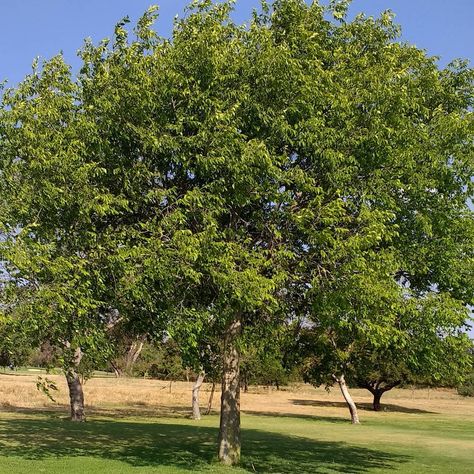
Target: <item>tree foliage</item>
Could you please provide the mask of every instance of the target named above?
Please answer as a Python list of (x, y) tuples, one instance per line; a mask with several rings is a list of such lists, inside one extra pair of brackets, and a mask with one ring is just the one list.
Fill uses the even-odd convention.
[[(6, 313), (26, 324), (36, 337), (64, 345), (73, 361), (78, 347), (89, 356), (106, 354), (110, 329), (118, 320), (133, 333), (158, 340), (167, 329), (191, 358), (198, 359), (210, 339), (222, 347), (223, 389), (234, 412), (221, 411), (220, 458), (227, 463), (239, 462), (240, 450), (238, 406), (239, 358), (248, 334), (261, 334), (268, 339), (285, 320), (295, 318), (317, 333), (314, 358), (326, 357), (333, 371), (346, 371), (351, 357), (369, 347), (372, 354), (393, 347), (407, 349), (412, 367), (433, 366), (437, 377), (443, 377), (435, 353), (422, 348), (464, 345), (458, 331), (467, 316), (466, 305), (474, 303), (474, 219), (467, 203), (473, 192), (473, 71), (460, 60), (443, 69), (423, 51), (399, 41), (399, 28), (388, 11), (376, 18), (359, 15), (352, 21), (347, 20), (348, 1), (330, 2), (329, 7), (297, 0), (278, 0), (255, 13), (247, 25), (235, 25), (230, 15), (234, 4), (193, 1), (184, 18), (176, 20), (171, 39), (161, 38), (152, 28), (157, 9), (149, 9), (129, 34), (126, 19), (116, 25), (114, 38), (95, 45), (88, 40), (80, 52), (82, 67), (76, 79), (60, 55), (36, 68), (18, 87), (4, 91), (0, 119), (0, 223), (2, 255), (9, 271), (4, 293)], [(411, 334), (416, 334), (421, 351), (413, 349)]]

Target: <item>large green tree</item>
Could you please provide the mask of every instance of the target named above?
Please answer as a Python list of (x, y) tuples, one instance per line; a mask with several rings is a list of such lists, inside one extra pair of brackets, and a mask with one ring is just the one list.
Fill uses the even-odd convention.
[(1, 120), (2, 231), (8, 235), (7, 258), (18, 281), (31, 281), (47, 301), (48, 320), (82, 317), (75, 333), (84, 337), (113, 323), (114, 316), (132, 321), (151, 335), (158, 335), (165, 325), (179, 325), (190, 347), (197, 342), (200, 328), (209, 325), (222, 341), (222, 387), (219, 458), (228, 465), (240, 461), (239, 361), (242, 331), (263, 331), (290, 316), (301, 317), (334, 330), (344, 324), (364, 327), (373, 340), (393, 337), (382, 321), (394, 317), (395, 310), (383, 315), (373, 309), (398, 300), (406, 285), (417, 299), (434, 290), (456, 305), (472, 301), (472, 215), (465, 204), (472, 191), (472, 72), (461, 62), (441, 71), (423, 51), (397, 41), (398, 29), (387, 12), (377, 19), (360, 16), (350, 22), (345, 19), (346, 2), (332, 2), (329, 11), (315, 1), (310, 6), (302, 0), (276, 0), (271, 7), (265, 3), (245, 27), (231, 21), (232, 2), (194, 1), (184, 19), (176, 21), (171, 39), (159, 38), (151, 27), (155, 15), (152, 9), (137, 23), (134, 40), (129, 40), (125, 20), (117, 25), (113, 41), (86, 44), (80, 53), (84, 64), (76, 81), (58, 57), (5, 96)]

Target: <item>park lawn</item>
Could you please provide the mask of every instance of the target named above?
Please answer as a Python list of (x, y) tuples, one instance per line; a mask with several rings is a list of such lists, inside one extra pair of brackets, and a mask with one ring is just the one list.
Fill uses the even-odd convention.
[(170, 418), (93, 416), (85, 424), (75, 424), (63, 419), (62, 413), (26, 410), (0, 413), (0, 472), (9, 474), (58, 473), (82, 474), (131, 473), (236, 472), (297, 473), (383, 473), (399, 471), (405, 473), (443, 472), (474, 473), (474, 423), (457, 416), (427, 413), (381, 413), (376, 417), (370, 417), (359, 426), (352, 426), (345, 418), (334, 416), (284, 415), (243, 415), (243, 455), (241, 468), (224, 468), (215, 463), (215, 455), (218, 418), (215, 414), (195, 422), (185, 418)]

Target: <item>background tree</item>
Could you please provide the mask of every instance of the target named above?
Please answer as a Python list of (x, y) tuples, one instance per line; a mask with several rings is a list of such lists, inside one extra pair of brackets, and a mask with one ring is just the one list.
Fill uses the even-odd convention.
[[(338, 374), (344, 374), (344, 381), (353, 386), (366, 388), (374, 395), (373, 410), (380, 410), (380, 400), (383, 393), (397, 386), (415, 383), (443, 386), (457, 386), (465, 377), (470, 367), (469, 350), (473, 346), (465, 331), (464, 325), (467, 314), (465, 307), (453, 301), (444, 301), (435, 293), (420, 300), (405, 298), (398, 309), (398, 317), (394, 319), (390, 328), (388, 319), (384, 318), (387, 325), (377, 328), (374, 317), (369, 320), (376, 331), (371, 337), (370, 332), (360, 326), (364, 326), (366, 321), (359, 319), (358, 323), (350, 326), (346, 324), (333, 330), (323, 326), (304, 329), (300, 335), (300, 354), (308, 354), (304, 361), (304, 373), (307, 380), (316, 385), (325, 384), (329, 386), (338, 381)], [(350, 413), (356, 409), (354, 404)]]
[(358, 350), (358, 354), (354, 357), (352, 383), (360, 387), (367, 388), (373, 395), (373, 409), (378, 412), (381, 408), (380, 400), (383, 394), (395, 387), (416, 384), (434, 386), (457, 387), (465, 380), (472, 365), (470, 354), (472, 343), (465, 332), (466, 311), (463, 307), (449, 308), (440, 304), (436, 295), (432, 295), (427, 301), (423, 302), (424, 306), (420, 312), (413, 301), (411, 307), (400, 315), (396, 324), (400, 336), (391, 340), (388, 345), (375, 350), (369, 346), (362, 345)]
[(8, 276), (5, 284), (12, 299), (7, 306), (23, 323), (36, 342), (49, 341), (61, 350), (63, 364), (71, 396), (71, 419), (83, 421), (83, 394), (78, 371), (86, 351), (94, 357), (106, 348), (104, 332), (112, 321), (109, 304), (104, 300), (109, 290), (105, 276), (109, 267), (106, 261), (114, 244), (109, 247), (94, 225), (106, 214), (115, 214), (120, 204), (95, 180), (102, 173), (94, 163), (88, 162), (87, 147), (84, 137), (93, 133), (91, 125), (81, 112), (81, 105), (78, 99), (80, 88), (71, 80), (69, 68), (59, 55), (39, 68), (35, 65), (33, 72), (17, 88), (6, 91), (3, 97), (1, 138), (0, 145), (2, 203), (0, 207), (0, 225), (4, 238), (1, 243), (3, 257)]

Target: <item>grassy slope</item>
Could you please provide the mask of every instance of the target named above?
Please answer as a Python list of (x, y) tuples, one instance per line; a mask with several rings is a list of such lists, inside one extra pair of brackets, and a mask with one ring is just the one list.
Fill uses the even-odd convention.
[(346, 419), (338, 417), (318, 417), (302, 415), (281, 416), (243, 415), (243, 463), (241, 469), (225, 469), (215, 464), (215, 441), (217, 433), (218, 419), (215, 414), (197, 422), (180, 418), (149, 418), (129, 417), (118, 419), (104, 416), (91, 418), (84, 424), (74, 424), (63, 420), (58, 413), (46, 414), (31, 409), (13, 413), (1, 413), (0, 418), (0, 473), (91, 473), (132, 473), (231, 472), (316, 473), (333, 472), (350, 473), (399, 471), (404, 473), (433, 472), (474, 473), (474, 422), (445, 414), (382, 413), (376, 418), (369, 418), (360, 426), (351, 426)]

